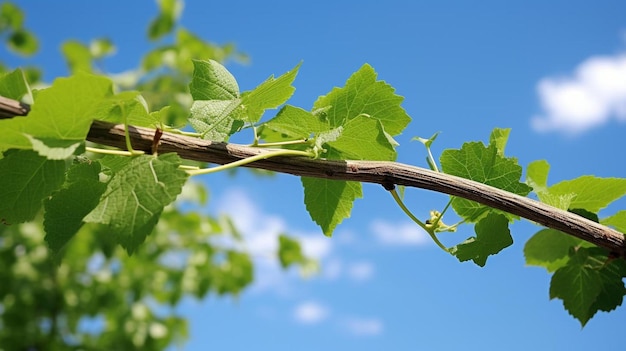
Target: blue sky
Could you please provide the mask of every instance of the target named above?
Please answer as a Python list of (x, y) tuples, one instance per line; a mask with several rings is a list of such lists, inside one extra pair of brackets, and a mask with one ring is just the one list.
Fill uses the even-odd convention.
[[(314, 2), (272, 1), (215, 2), (187, 0), (181, 23), (207, 40), (219, 43), (233, 42), (252, 59), (248, 65), (228, 64), (243, 91), (254, 87), (272, 74), (281, 74), (303, 60), (291, 104), (309, 109), (317, 97), (340, 85), (364, 63), (368, 63), (406, 99), (403, 106), (414, 120), (399, 139), (399, 161), (425, 167), (423, 147), (409, 139), (442, 131), (432, 149), (436, 156), (445, 148), (458, 148), (465, 141), (486, 140), (493, 127), (513, 128), (506, 151), (523, 165), (544, 158), (551, 164), (550, 183), (586, 174), (626, 177), (624, 159), (626, 120), (626, 3), (622, 1), (478, 1), (318, 1)], [(214, 175), (198, 178), (211, 184), (212, 201), (206, 211), (232, 213), (246, 236), (257, 263), (257, 282), (238, 299), (209, 297), (206, 301), (187, 301), (179, 310), (192, 319), (191, 338), (183, 350), (202, 350), (212, 348), (290, 350), (294, 349), (423, 350), (493, 349), (522, 350), (589, 350), (623, 331), (626, 309), (596, 315), (584, 329), (564, 310), (559, 300), (548, 300), (549, 275), (542, 269), (524, 266), (523, 243), (539, 228), (525, 221), (511, 227), (515, 244), (496, 257), (490, 257), (485, 268), (460, 262), (440, 250), (400, 212), (381, 186), (365, 185), (363, 199), (356, 201), (352, 217), (339, 226), (333, 238), (325, 238), (306, 213), (299, 179), (288, 175), (262, 179), (240, 171), (236, 176)], [(27, 24), (43, 42), (40, 53), (29, 61), (46, 66), (46, 80), (67, 74), (59, 49), (60, 41), (71, 37), (84, 41), (108, 35), (119, 49), (104, 65), (112, 74), (134, 68), (150, 45), (144, 38), (147, 24), (157, 12), (153, 2), (18, 1), (27, 13)], [(297, 271), (281, 272), (272, 256), (276, 237), (282, 230), (302, 238), (307, 252), (321, 260), (322, 273), (304, 280)], [(424, 218), (430, 209), (442, 209), (447, 197), (422, 190), (408, 190), (406, 196), (409, 207)], [(468, 225), (455, 234), (442, 235), (442, 240), (450, 246), (472, 235), (474, 229)], [(626, 206), (623, 200), (604, 214)]]

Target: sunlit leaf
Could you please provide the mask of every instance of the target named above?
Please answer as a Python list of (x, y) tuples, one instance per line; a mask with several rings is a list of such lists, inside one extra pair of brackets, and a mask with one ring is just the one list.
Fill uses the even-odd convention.
[(349, 217), (355, 199), (362, 197), (362, 188), (360, 183), (313, 178), (301, 177), (304, 188), (304, 200), (307, 210), (313, 219), (322, 229), (325, 235), (331, 236), (334, 228), (346, 218)]

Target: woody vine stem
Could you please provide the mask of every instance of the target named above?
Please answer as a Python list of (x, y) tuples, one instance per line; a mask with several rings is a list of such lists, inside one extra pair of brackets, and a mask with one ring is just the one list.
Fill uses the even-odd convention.
[[(275, 155), (271, 158), (261, 157), (243, 166), (302, 176), (369, 183), (400, 185), (425, 189), (461, 197), (493, 207), (527, 219), (549, 228), (558, 230), (608, 249), (617, 256), (626, 257), (626, 241), (623, 234), (613, 229), (569, 212), (561, 210), (537, 201), (466, 179), (396, 162), (380, 161), (336, 161), (294, 156)], [(223, 143), (218, 143), (177, 134), (164, 132), (160, 140), (159, 149), (161, 153), (175, 152), (183, 158), (196, 161), (214, 163), (222, 165), (278, 150)], [(125, 125), (94, 121), (86, 140), (104, 145), (121, 148), (125, 148)], [(129, 135), (135, 150), (150, 150), (155, 130), (141, 127), (129, 128)]]

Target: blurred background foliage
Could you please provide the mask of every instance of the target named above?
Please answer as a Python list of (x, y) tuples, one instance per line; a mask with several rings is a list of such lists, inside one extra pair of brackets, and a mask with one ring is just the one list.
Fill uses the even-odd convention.
[[(85, 225), (58, 257), (53, 257), (46, 245), (41, 219), (25, 224), (0, 223), (0, 350), (162, 350), (173, 345), (182, 344), (188, 336), (188, 323), (175, 310), (184, 297), (202, 299), (211, 294), (236, 296), (252, 283), (254, 278), (254, 260), (245, 249), (244, 236), (239, 233), (229, 217), (214, 217), (197, 211), (208, 203), (208, 190), (204, 184), (189, 181), (174, 205), (166, 208), (155, 230), (142, 246), (131, 256), (112, 242), (106, 230), (96, 225)], [(177, 22), (183, 7), (181, 0), (159, 0), (159, 13), (148, 26), (147, 39), (155, 43), (155, 48), (145, 54), (138, 67), (116, 75), (110, 75), (119, 90), (140, 90), (152, 112), (167, 106), (165, 124), (176, 127), (185, 127), (191, 102), (188, 87), (193, 68), (191, 58), (244, 61), (248, 59), (231, 44), (220, 45), (208, 42), (187, 30)], [(71, 74), (80, 71), (96, 74), (108, 74), (100, 69), (102, 60), (116, 52), (115, 44), (109, 38), (97, 38), (88, 43), (68, 39), (61, 48)], [(5, 2), (0, 5), (0, 36), (7, 50), (17, 55), (28, 56), (37, 53), (38, 40), (25, 26), (25, 14), (14, 4)], [(299, 242), (281, 234), (276, 255), (284, 269), (294, 264), (310, 268), (313, 263), (303, 255)], [(46, 86), (41, 80), (43, 67), (22, 67), (30, 85)], [(0, 62), (0, 76), (12, 69)]]

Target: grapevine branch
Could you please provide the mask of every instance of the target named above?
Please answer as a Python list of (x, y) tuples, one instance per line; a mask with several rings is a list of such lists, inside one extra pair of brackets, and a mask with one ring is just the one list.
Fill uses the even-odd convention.
[[(257, 168), (300, 176), (380, 184), (389, 190), (398, 185), (421, 188), (464, 198), (522, 217), (546, 227), (558, 230), (607, 249), (614, 255), (626, 258), (626, 239), (624, 234), (575, 214), (555, 208), (546, 204), (474, 181), (396, 162), (376, 161), (328, 160), (289, 156), (276, 156), (246, 164), (245, 167)], [(229, 143), (215, 142), (177, 134), (164, 132), (160, 137), (158, 148), (160, 153), (174, 152), (186, 159), (217, 164), (225, 164), (267, 153), (276, 152), (276, 149), (252, 147)], [(90, 142), (126, 149), (125, 125), (98, 121), (94, 121), (87, 138)], [(128, 133), (134, 149), (150, 152), (156, 131), (153, 129), (129, 126)]]
[(15, 100), (0, 96), (0, 119), (9, 118), (16, 116), (23, 116), (27, 115), (30, 110), (30, 106)]

